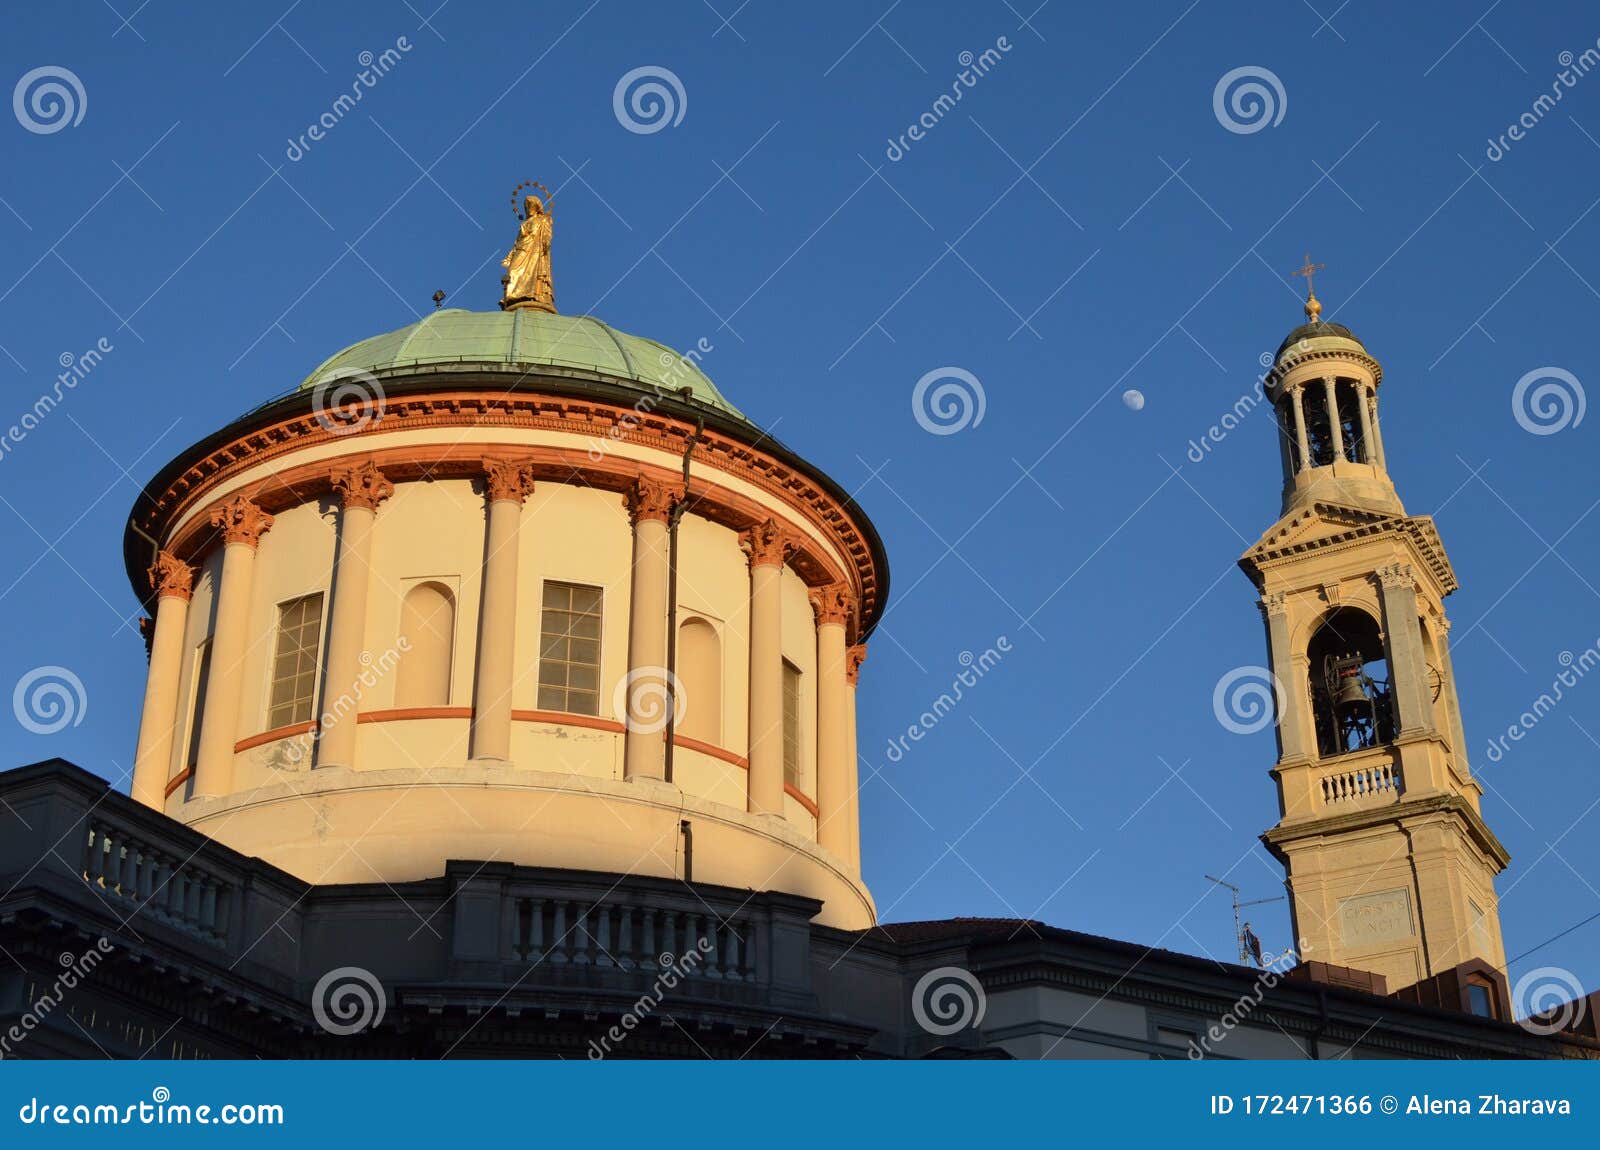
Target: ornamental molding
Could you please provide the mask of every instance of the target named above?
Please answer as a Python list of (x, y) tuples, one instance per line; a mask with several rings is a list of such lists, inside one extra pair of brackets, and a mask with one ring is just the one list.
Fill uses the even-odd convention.
[(158, 598), (173, 598), (188, 602), (192, 596), (194, 571), (190, 566), (168, 551), (160, 551), (147, 573), (150, 587)]
[(372, 459), (368, 458), (343, 467), (335, 468), (330, 472), (329, 479), (332, 490), (339, 495), (343, 507), (347, 509), (358, 508), (376, 512), (379, 504), (393, 495), (395, 491), (393, 483), (388, 480)]
[(773, 566), (782, 567), (799, 548), (799, 539), (774, 519), (769, 518), (744, 530), (739, 533), (739, 545), (746, 554), (751, 569), (763, 566)]
[(856, 600), (843, 583), (835, 583), (813, 590), (809, 596), (817, 626), (833, 624), (849, 627), (854, 622), (856, 611)]
[[(1389, 536), (1408, 545), (1420, 564), (1430, 574), (1441, 598), (1453, 593), (1459, 585), (1431, 516), (1404, 517), (1319, 502), (1274, 527), (1240, 559), (1241, 566), (1258, 581), (1264, 570), (1294, 562), (1306, 556), (1321, 553), (1334, 554), (1354, 549), (1373, 539)], [(1305, 529), (1317, 523), (1349, 526), (1348, 530), (1310, 538), (1296, 539)]]
[[(602, 486), (621, 491), (626, 483), (610, 481), (622, 461), (609, 459), (608, 444), (632, 444), (680, 457), (694, 427), (659, 411), (642, 411), (630, 403), (611, 403), (588, 397), (566, 397), (508, 392), (503, 388), (479, 391), (442, 384), (439, 390), (387, 397), (383, 424), (333, 430), (309, 410), (237, 433), (235, 438), (200, 454), (179, 456), (187, 463), (159, 488), (151, 488), (150, 502), (135, 521), (141, 530), (187, 555), (173, 528), (229, 480), (284, 455), (336, 442), (346, 443), (370, 435), (417, 430), (474, 428), (550, 431), (581, 436), (593, 446), (587, 451), (549, 446), (538, 453), (564, 461), (554, 468), (541, 461), (540, 477), (548, 481), (594, 483), (591, 476), (600, 472)], [(830, 542), (850, 567), (849, 581), (860, 589), (864, 616), (871, 619), (880, 608), (881, 578), (870, 542), (846, 505), (801, 469), (742, 441), (707, 427), (697, 439), (696, 465), (747, 482), (778, 500)], [(433, 469), (450, 453), (447, 447), (432, 445), (374, 452), (393, 481), (409, 479), (407, 464), (417, 459)], [(505, 365), (485, 364), (460, 367), (454, 374), (490, 377)], [(325, 478), (311, 476), (293, 494), (326, 490)], [(737, 530), (755, 517), (735, 514), (716, 520)], [(446, 474), (412, 466), (419, 477)], [(286, 497), (273, 505), (287, 507), (300, 500)], [(729, 505), (738, 501), (731, 491), (723, 487)], [(697, 513), (705, 502), (697, 484)], [(264, 483), (250, 488), (265, 498)], [(178, 534), (192, 543), (187, 525)], [(563, 374), (554, 368), (544, 374), (558, 378)], [(511, 451), (528, 446), (511, 443)]]
[(666, 523), (670, 521), (673, 507), (685, 495), (682, 486), (674, 486), (647, 475), (640, 475), (625, 493), (625, 501), (632, 523), (636, 526), (640, 521), (651, 520)]
[(526, 459), (519, 460), (487, 458), (482, 461), (485, 490), (489, 502), (511, 502), (522, 505), (535, 489), (535, 474), (532, 462)]
[(849, 685), (854, 687), (858, 684), (860, 669), (867, 655), (867, 646), (863, 643), (857, 643), (848, 648), (846, 654), (846, 678)]
[(1269, 391), (1281, 389), (1285, 379), (1292, 371), (1306, 364), (1321, 361), (1332, 363), (1351, 363), (1359, 365), (1371, 374), (1374, 387), (1381, 383), (1382, 375), (1381, 365), (1369, 355), (1349, 349), (1319, 349), (1301, 353), (1278, 361), (1265, 377), (1265, 384)]
[(274, 516), (265, 512), (255, 503), (241, 495), (212, 510), (209, 518), (211, 525), (220, 530), (224, 545), (242, 544), (254, 549), (258, 547), (261, 536), (269, 530), (274, 522)]
[(1415, 590), (1415, 581), (1412, 568), (1409, 564), (1397, 562), (1378, 568), (1375, 574), (1378, 581), (1383, 588)]
[(1264, 616), (1270, 617), (1275, 615), (1286, 616), (1287, 612), (1288, 594), (1284, 591), (1274, 591), (1263, 594), (1258, 601), (1258, 605)]

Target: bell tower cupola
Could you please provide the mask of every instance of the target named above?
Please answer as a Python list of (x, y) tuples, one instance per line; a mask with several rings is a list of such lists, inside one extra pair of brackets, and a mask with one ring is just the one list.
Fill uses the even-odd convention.
[(1309, 258), (1297, 273), (1308, 278), (1307, 320), (1284, 339), (1266, 381), (1275, 413), (1284, 480), (1281, 517), (1240, 560), (1260, 594), (1277, 703), (1279, 822), (1262, 840), (1286, 868), (1295, 930), (1306, 957), (1383, 974), (1391, 992), (1474, 960), (1505, 969), (1493, 879), (1510, 859), (1479, 813), (1480, 786), (1471, 775), (1448, 640), (1450, 625), (1442, 603), (1458, 583), (1431, 517), (1407, 515), (1389, 477), (1377, 403), (1382, 368), (1347, 327), (1322, 321)]
[(1266, 381), (1266, 394), (1276, 414), (1283, 476), (1283, 508), (1285, 512), (1325, 497), (1393, 514), (1405, 514), (1386, 469), (1377, 398), (1382, 368), (1347, 327), (1321, 320), (1322, 305), (1313, 292), (1312, 276), (1325, 265), (1312, 264), (1310, 257), (1294, 274), (1307, 278), (1306, 322), (1289, 333), (1278, 349)]

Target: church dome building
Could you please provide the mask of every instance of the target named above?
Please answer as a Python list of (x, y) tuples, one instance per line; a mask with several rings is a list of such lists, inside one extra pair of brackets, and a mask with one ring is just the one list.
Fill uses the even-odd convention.
[(150, 614), (150, 665), (132, 787), (133, 797), (220, 842), (314, 884), (405, 882), (437, 876), (455, 859), (693, 881), (819, 899), (821, 923), (850, 930), (875, 923), (874, 903), (860, 876), (854, 684), (887, 590), (887, 560), (873, 526), (840, 486), (750, 422), (701, 371), (706, 344), (683, 354), (590, 317), (556, 313), (549, 271), (549, 209), (529, 196), (498, 312), (443, 310), (335, 353), (291, 393), (265, 404), (180, 454), (145, 488), (125, 534), (125, 565)]

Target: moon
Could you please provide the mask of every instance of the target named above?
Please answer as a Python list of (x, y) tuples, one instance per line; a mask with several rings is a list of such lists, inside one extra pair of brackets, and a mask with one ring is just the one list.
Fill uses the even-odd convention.
[(1129, 389), (1123, 393), (1121, 398), (1125, 406), (1132, 411), (1141, 411), (1145, 405), (1145, 398), (1142, 392), (1136, 389)]

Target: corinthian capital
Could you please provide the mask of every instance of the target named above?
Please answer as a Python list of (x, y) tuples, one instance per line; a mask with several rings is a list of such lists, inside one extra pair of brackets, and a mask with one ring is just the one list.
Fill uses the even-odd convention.
[(330, 481), (345, 508), (362, 508), (375, 511), (380, 503), (394, 494), (394, 486), (371, 459), (363, 459), (353, 464), (333, 470), (330, 474)]
[(782, 566), (798, 548), (798, 539), (774, 519), (768, 519), (739, 533), (740, 546), (746, 552), (751, 568), (762, 566)]
[(188, 601), (192, 596), (193, 569), (168, 551), (160, 551), (148, 571), (148, 577), (151, 588), (159, 598), (177, 598)]
[(857, 601), (844, 583), (836, 583), (811, 590), (809, 597), (818, 626), (836, 624), (848, 626), (855, 616)]
[(260, 537), (270, 529), (275, 518), (264, 511), (255, 503), (241, 495), (211, 512), (210, 523), (219, 528), (225, 545), (243, 544), (255, 549), (259, 544)]
[(1415, 583), (1411, 566), (1407, 564), (1397, 562), (1378, 569), (1376, 573), (1381, 585), (1387, 588), (1414, 588)]
[(484, 459), (483, 464), (486, 491), (490, 502), (510, 501), (520, 504), (534, 491), (534, 476), (531, 462), (526, 460)]
[(867, 655), (867, 646), (863, 643), (858, 643), (848, 648), (846, 654), (846, 680), (852, 687), (858, 683), (860, 668)]
[(641, 474), (626, 491), (626, 503), (632, 523), (636, 525), (643, 520), (669, 521), (673, 505), (683, 494), (683, 488)]

